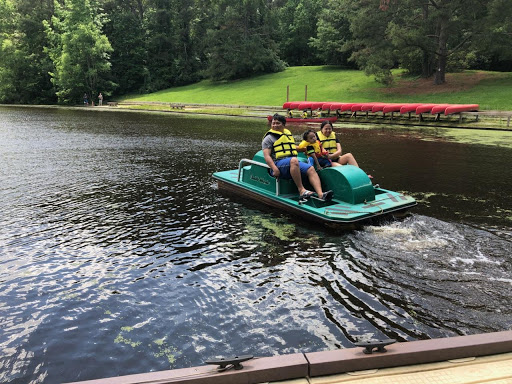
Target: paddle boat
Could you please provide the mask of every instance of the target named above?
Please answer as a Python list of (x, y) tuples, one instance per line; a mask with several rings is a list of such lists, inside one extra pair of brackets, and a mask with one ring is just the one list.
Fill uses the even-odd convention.
[[(301, 199), (296, 186), (292, 180), (276, 179), (269, 174), (269, 167), (264, 160), (263, 151), (259, 150), (252, 159), (241, 159), (238, 169), (213, 173), (213, 177), (217, 182), (220, 191), (232, 192), (239, 196), (250, 198), (254, 200), (290, 213), (295, 214), (304, 219), (335, 227), (352, 227), (356, 224), (374, 221), (374, 219), (392, 215), (403, 215), (407, 209), (416, 205), (416, 201), (412, 198), (401, 193), (390, 191), (373, 184), (368, 175), (364, 171), (357, 167), (349, 165), (325, 168), (318, 172), (324, 191), (333, 190), (333, 200), (326, 201), (313, 197), (306, 199)], [(305, 154), (299, 153), (299, 160), (306, 161)], [(311, 189), (310, 185), (305, 180), (305, 187)]]

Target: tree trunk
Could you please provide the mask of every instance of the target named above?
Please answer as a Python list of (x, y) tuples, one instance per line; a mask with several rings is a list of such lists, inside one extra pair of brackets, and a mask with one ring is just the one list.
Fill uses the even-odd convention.
[[(422, 77), (424, 78), (428, 78), (432, 75), (433, 71), (432, 59), (431, 54), (426, 48), (423, 49), (422, 66)], [(423, 4), (423, 17), (424, 23), (427, 23), (429, 15), (428, 8), (428, 3)]]
[(437, 85), (444, 84), (446, 71), (447, 57), (448, 54), (447, 49), (448, 31), (448, 27), (449, 19), (447, 15), (442, 15), (439, 21), (438, 30), (438, 48), (436, 53), (437, 59), (437, 66), (434, 78), (434, 84)]
[(434, 71), (433, 70), (432, 59), (431, 55), (428, 51), (424, 50), (423, 52), (422, 65), (422, 77), (425, 78), (430, 78)]

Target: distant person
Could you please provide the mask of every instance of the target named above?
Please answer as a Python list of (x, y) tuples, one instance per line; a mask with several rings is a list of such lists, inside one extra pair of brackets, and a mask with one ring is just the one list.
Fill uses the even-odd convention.
[(87, 93), (84, 93), (83, 99), (84, 105), (88, 105), (88, 97)]
[(317, 134), (319, 140), (323, 148), (329, 152), (328, 156), (331, 161), (336, 162), (341, 165), (347, 165), (345, 164), (353, 165), (359, 167), (357, 162), (354, 157), (351, 153), (343, 154), (342, 156), (342, 147), (333, 130), (332, 124), (328, 120), (321, 122), (321, 127)]
[(270, 175), (276, 178), (292, 179), (297, 186), (301, 199), (307, 199), (313, 196), (314, 192), (308, 190), (303, 186), (302, 177), (306, 176), (319, 198), (326, 201), (330, 201), (333, 195), (332, 191), (323, 192), (320, 179), (314, 168), (309, 164), (299, 161), (297, 157), (297, 153), (295, 141), (290, 131), (285, 128), (286, 122), (286, 118), (276, 113), (271, 120), (271, 128), (265, 135), (262, 141), (262, 148), (266, 164), (270, 167)]
[(101, 92), (100, 92), (98, 96), (98, 102), (99, 106), (102, 106), (103, 100), (103, 96)]
[(329, 158), (329, 152), (323, 148), (314, 130), (307, 130), (303, 135), (303, 141), (297, 146), (297, 150), (301, 152), (305, 152), (308, 158), (308, 163), (314, 166), (316, 165), (317, 170), (327, 167), (336, 166), (340, 166), (340, 164), (336, 162), (332, 162)]

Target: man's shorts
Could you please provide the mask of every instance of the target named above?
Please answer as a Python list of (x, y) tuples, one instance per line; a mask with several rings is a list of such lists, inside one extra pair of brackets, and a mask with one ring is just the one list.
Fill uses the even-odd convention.
[[(275, 161), (275, 165), (276, 165), (280, 172), (280, 176), (278, 177), (285, 179), (290, 179), (292, 178), (290, 172), (290, 162), (293, 157), (289, 157), (281, 159)], [(308, 170), (311, 166), (310, 164), (305, 163), (299, 160), (299, 164), (301, 175), (304, 176), (306, 175)], [(273, 176), (273, 172), (274, 171), (270, 170), (270, 175)]]

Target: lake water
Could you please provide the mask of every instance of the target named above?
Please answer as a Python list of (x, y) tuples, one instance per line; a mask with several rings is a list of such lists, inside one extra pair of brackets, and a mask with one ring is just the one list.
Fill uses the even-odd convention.
[[(382, 187), (414, 195), (419, 204), (406, 219), (349, 232), (331, 231), (247, 201), (220, 194), (211, 176), (214, 171), (237, 168), (239, 159), (253, 156), (267, 127), (265, 120), (185, 117), (180, 115), (103, 111), (1, 107), (0, 118), (0, 383), (58, 383), (201, 365), (211, 357), (244, 354), (263, 356), (344, 348), (372, 338), (395, 338), (401, 341), (509, 330), (512, 326), (512, 170), (512, 132), (464, 131), (429, 128), (357, 128), (341, 126), (337, 129), (344, 150), (352, 152), (360, 164)], [(304, 127), (292, 129), (298, 136)]]

